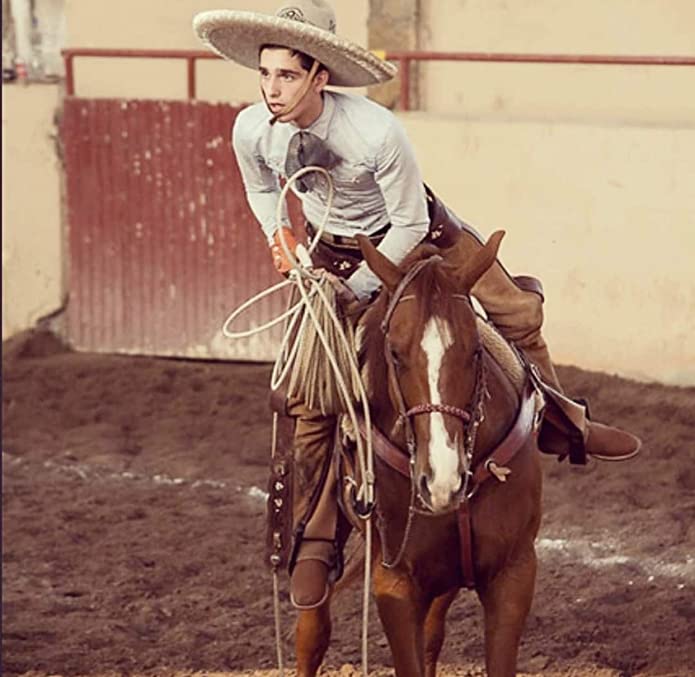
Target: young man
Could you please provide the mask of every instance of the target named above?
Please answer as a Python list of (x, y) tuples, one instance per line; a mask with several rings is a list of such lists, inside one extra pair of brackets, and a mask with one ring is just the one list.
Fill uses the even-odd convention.
[[(362, 261), (354, 236), (359, 233), (369, 235), (382, 253), (397, 264), (423, 239), (444, 247), (462, 239), (472, 254), (482, 245), (479, 235), (450, 212), (424, 185), (412, 148), (396, 116), (364, 97), (326, 91), (326, 85), (363, 86), (385, 81), (394, 76), (395, 68), (360, 47), (336, 36), (334, 12), (324, 0), (297, 0), (272, 16), (248, 12), (226, 11), (203, 12), (193, 21), (197, 34), (214, 52), (259, 71), (262, 101), (239, 113), (233, 131), (233, 145), (251, 208), (266, 235), (274, 262), (281, 274), (291, 268), (279, 243), (279, 228), (286, 228), (286, 241), (295, 243), (286, 214), (276, 223), (276, 210), (281, 180), (305, 165), (320, 165), (329, 169), (337, 191), (314, 262), (335, 274), (341, 301), (367, 300), (380, 283)], [(639, 451), (640, 439), (622, 430), (588, 420), (585, 408), (563, 395), (542, 334), (542, 291), (513, 277), (497, 261), (472, 290), (500, 331), (521, 350), (543, 379), (550, 402), (540, 439), (542, 449), (582, 462), (586, 453), (604, 460), (624, 460)], [(335, 549), (337, 513), (334, 480), (329, 468), (334, 421), (296, 401), (288, 402), (288, 413), (295, 419), (294, 452), (296, 468), (293, 512), (294, 538), (290, 560), (292, 602), (299, 608), (312, 608), (324, 602), (339, 554)], [(300, 199), (309, 234), (324, 214), (328, 194), (324, 183), (311, 175), (292, 189)]]

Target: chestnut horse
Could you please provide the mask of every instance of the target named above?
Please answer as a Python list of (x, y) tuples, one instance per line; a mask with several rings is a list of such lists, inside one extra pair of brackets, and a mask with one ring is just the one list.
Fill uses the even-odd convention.
[[(536, 569), (534, 542), (540, 522), (541, 476), (535, 434), (526, 435), (507, 467), (511, 472), (478, 484), (474, 482), (485, 462), (514, 425), (521, 405), (519, 393), (481, 344), (470, 294), (475, 283), (495, 261), (502, 233), (496, 233), (478, 253), (466, 261), (456, 245), (447, 251), (421, 246), (400, 269), (379, 253), (367, 238), (359, 238), (365, 261), (383, 283), (381, 294), (363, 315), (364, 371), (374, 425), (399, 449), (410, 450), (409, 479), (376, 458), (376, 521), (378, 534), (373, 553), (373, 592), (398, 677), (433, 677), (444, 638), (445, 615), (461, 587), (466, 586), (461, 557), (459, 510), (462, 503), (469, 510), (474, 586), (484, 609), (486, 668), (490, 677), (514, 676), (521, 632), (532, 601)], [(331, 630), (329, 600), (320, 608), (300, 612), (296, 640), (299, 675), (315, 675), (327, 648)]]

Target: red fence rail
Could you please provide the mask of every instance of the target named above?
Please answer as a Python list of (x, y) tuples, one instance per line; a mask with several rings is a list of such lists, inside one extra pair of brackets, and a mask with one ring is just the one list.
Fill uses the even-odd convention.
[[(687, 56), (640, 56), (577, 54), (531, 54), (509, 53), (467, 52), (391, 51), (379, 52), (386, 60), (399, 62), (400, 71), (400, 109), (406, 111), (410, 109), (410, 66), (413, 61), (437, 61), (470, 62), (604, 65), (631, 66), (695, 66), (695, 57)], [(200, 59), (218, 59), (217, 55), (207, 51), (182, 50), (125, 49), (74, 48), (62, 50), (66, 68), (66, 88), (68, 96), (75, 96), (74, 58), (82, 57), (183, 59), (187, 62), (188, 99), (196, 99), (196, 61)]]
[(66, 69), (66, 93), (69, 97), (75, 95), (74, 61), (76, 57), (124, 58), (175, 59), (187, 60), (188, 99), (196, 99), (196, 75), (195, 64), (198, 59), (216, 59), (220, 57), (209, 51), (179, 50), (133, 49), (70, 48), (62, 50)]
[(498, 53), (476, 52), (438, 52), (416, 51), (388, 51), (384, 57), (390, 61), (398, 61), (401, 76), (400, 85), (400, 109), (406, 111), (410, 109), (410, 64), (414, 61), (442, 61), (512, 63), (605, 65), (628, 66), (695, 66), (695, 57), (681, 56), (641, 56), (595, 55)]

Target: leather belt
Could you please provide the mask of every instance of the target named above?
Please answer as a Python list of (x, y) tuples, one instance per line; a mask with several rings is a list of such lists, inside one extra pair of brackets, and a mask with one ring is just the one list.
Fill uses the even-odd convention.
[[(343, 249), (359, 250), (360, 248), (357, 239), (353, 237), (332, 234), (324, 231), (321, 236), (320, 241), (328, 246)], [(373, 244), (379, 244), (383, 239), (390, 228), (392, 224), (388, 224), (369, 236)], [(305, 225), (309, 237), (313, 238), (316, 232), (316, 228), (311, 223), (307, 221)]]

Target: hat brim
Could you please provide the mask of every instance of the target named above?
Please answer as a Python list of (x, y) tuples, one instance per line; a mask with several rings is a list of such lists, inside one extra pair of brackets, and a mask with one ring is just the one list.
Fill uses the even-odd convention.
[(338, 37), (334, 34), (306, 23), (257, 13), (231, 10), (214, 10), (200, 13), (194, 17), (193, 26), (198, 37), (213, 51), (225, 58), (255, 70), (259, 65), (259, 50), (263, 44), (277, 44), (306, 53), (324, 65), (329, 71), (329, 85), (355, 87), (372, 85), (390, 80), (397, 72), (395, 65), (383, 60), (355, 43)]

